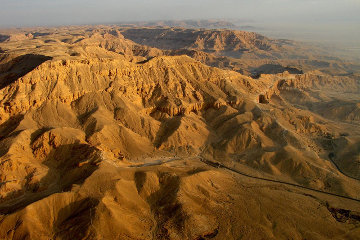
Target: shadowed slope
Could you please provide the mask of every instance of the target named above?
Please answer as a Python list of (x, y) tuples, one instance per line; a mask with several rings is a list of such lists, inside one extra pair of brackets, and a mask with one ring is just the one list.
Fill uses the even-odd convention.
[(19, 56), (13, 59), (9, 62), (1, 64), (0, 67), (0, 89), (2, 89), (6, 87), (15, 81), (19, 78), (27, 74), (46, 61), (50, 60), (53, 58), (47, 56), (41, 55), (31, 54), (27, 54), (25, 55)]

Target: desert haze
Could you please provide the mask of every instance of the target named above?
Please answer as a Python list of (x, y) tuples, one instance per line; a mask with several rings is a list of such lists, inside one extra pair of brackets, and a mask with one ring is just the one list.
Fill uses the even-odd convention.
[(142, 22), (111, 25), (16, 28), (0, 29), (0, 239), (145, 239), (346, 239), (351, 240), (360, 239), (360, 63), (353, 57), (346, 58), (318, 45), (291, 40), (270, 38), (257, 33), (238, 30), (232, 22), (208, 20), (194, 21), (187, 20)]

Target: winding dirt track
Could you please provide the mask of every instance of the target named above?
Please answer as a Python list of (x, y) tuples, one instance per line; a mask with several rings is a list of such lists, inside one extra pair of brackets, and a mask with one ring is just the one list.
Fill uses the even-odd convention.
[(207, 160), (201, 157), (199, 157), (201, 162), (202, 162), (210, 166), (217, 168), (223, 168), (231, 171), (244, 176), (254, 179), (262, 180), (264, 181), (282, 184), (291, 186), (308, 190), (313, 191), (320, 193), (329, 195), (346, 199), (352, 200), (360, 203), (360, 199), (357, 199), (350, 197), (337, 194), (323, 191), (315, 189), (300, 185), (282, 181), (278, 180), (271, 179), (254, 176), (247, 174), (235, 169), (231, 168), (220, 163)]
[[(244, 173), (240, 171), (227, 166), (218, 162), (207, 160), (200, 156), (197, 156), (200, 160), (202, 162), (205, 164), (215, 168), (223, 168), (249, 178), (265, 181), (275, 183), (286, 185), (294, 187), (312, 191), (320, 193), (337, 197), (347, 199), (358, 202), (360, 202), (360, 199), (358, 199), (333, 193), (315, 189), (300, 185), (283, 181), (260, 177), (255, 176)], [(175, 157), (164, 161), (158, 160), (144, 164), (134, 165), (129, 166), (129, 167), (134, 168), (138, 168), (152, 166), (158, 166), (167, 163), (180, 160), (181, 160), (185, 159), (180, 157)]]

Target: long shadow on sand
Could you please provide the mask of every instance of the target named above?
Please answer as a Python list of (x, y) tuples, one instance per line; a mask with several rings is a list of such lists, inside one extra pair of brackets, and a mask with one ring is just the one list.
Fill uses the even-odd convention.
[(182, 116), (174, 116), (174, 117), (162, 121), (160, 127), (158, 131), (154, 142), (154, 146), (157, 148), (158, 148), (178, 129), (181, 123)]
[(95, 207), (100, 203), (98, 199), (92, 198), (87, 198), (74, 202), (66, 206), (59, 211), (57, 220), (56, 220), (54, 225), (55, 239), (59, 238), (62, 239), (89, 239), (92, 234), (89, 229), (95, 216)]
[(9, 214), (25, 207), (32, 203), (45, 198), (55, 193), (70, 191), (73, 184), (81, 184), (98, 168), (99, 154), (97, 149), (86, 144), (69, 144), (60, 146), (49, 153), (43, 163), (45, 165), (49, 168), (47, 175), (42, 178), (39, 182), (31, 183), (32, 179), (36, 176), (36, 170), (28, 174), (25, 179), (26, 183), (22, 189), (10, 193), (7, 198), (1, 199), (0, 208), (0, 214)]
[(285, 68), (284, 66), (277, 64), (264, 64), (259, 67), (252, 70), (252, 77), (257, 79), (259, 78), (261, 74), (273, 74), (284, 73), (282, 72), (287, 71), (291, 74), (303, 74), (303, 72), (302, 70), (295, 67), (286, 66)]

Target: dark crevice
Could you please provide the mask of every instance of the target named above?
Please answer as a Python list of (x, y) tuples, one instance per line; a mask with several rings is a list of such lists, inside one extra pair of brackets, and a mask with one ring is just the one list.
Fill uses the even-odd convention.
[(343, 223), (359, 224), (360, 222), (360, 212), (357, 212), (349, 210), (331, 207), (327, 202), (326, 205), (326, 206), (329, 211), (332, 215), (336, 221)]
[(134, 175), (135, 181), (135, 182), (138, 193), (140, 193), (146, 180), (146, 173), (145, 173), (141, 171), (137, 171), (136, 173), (135, 171), (135, 177)]
[(14, 132), (24, 118), (24, 115), (19, 114), (19, 115), (12, 116), (12, 117), (2, 124), (0, 126), (0, 141), (5, 138), (9, 136), (10, 134)]
[(155, 57), (150, 57), (145, 60), (138, 62), (136, 63), (139, 64), (144, 64), (148, 62), (154, 58)]

